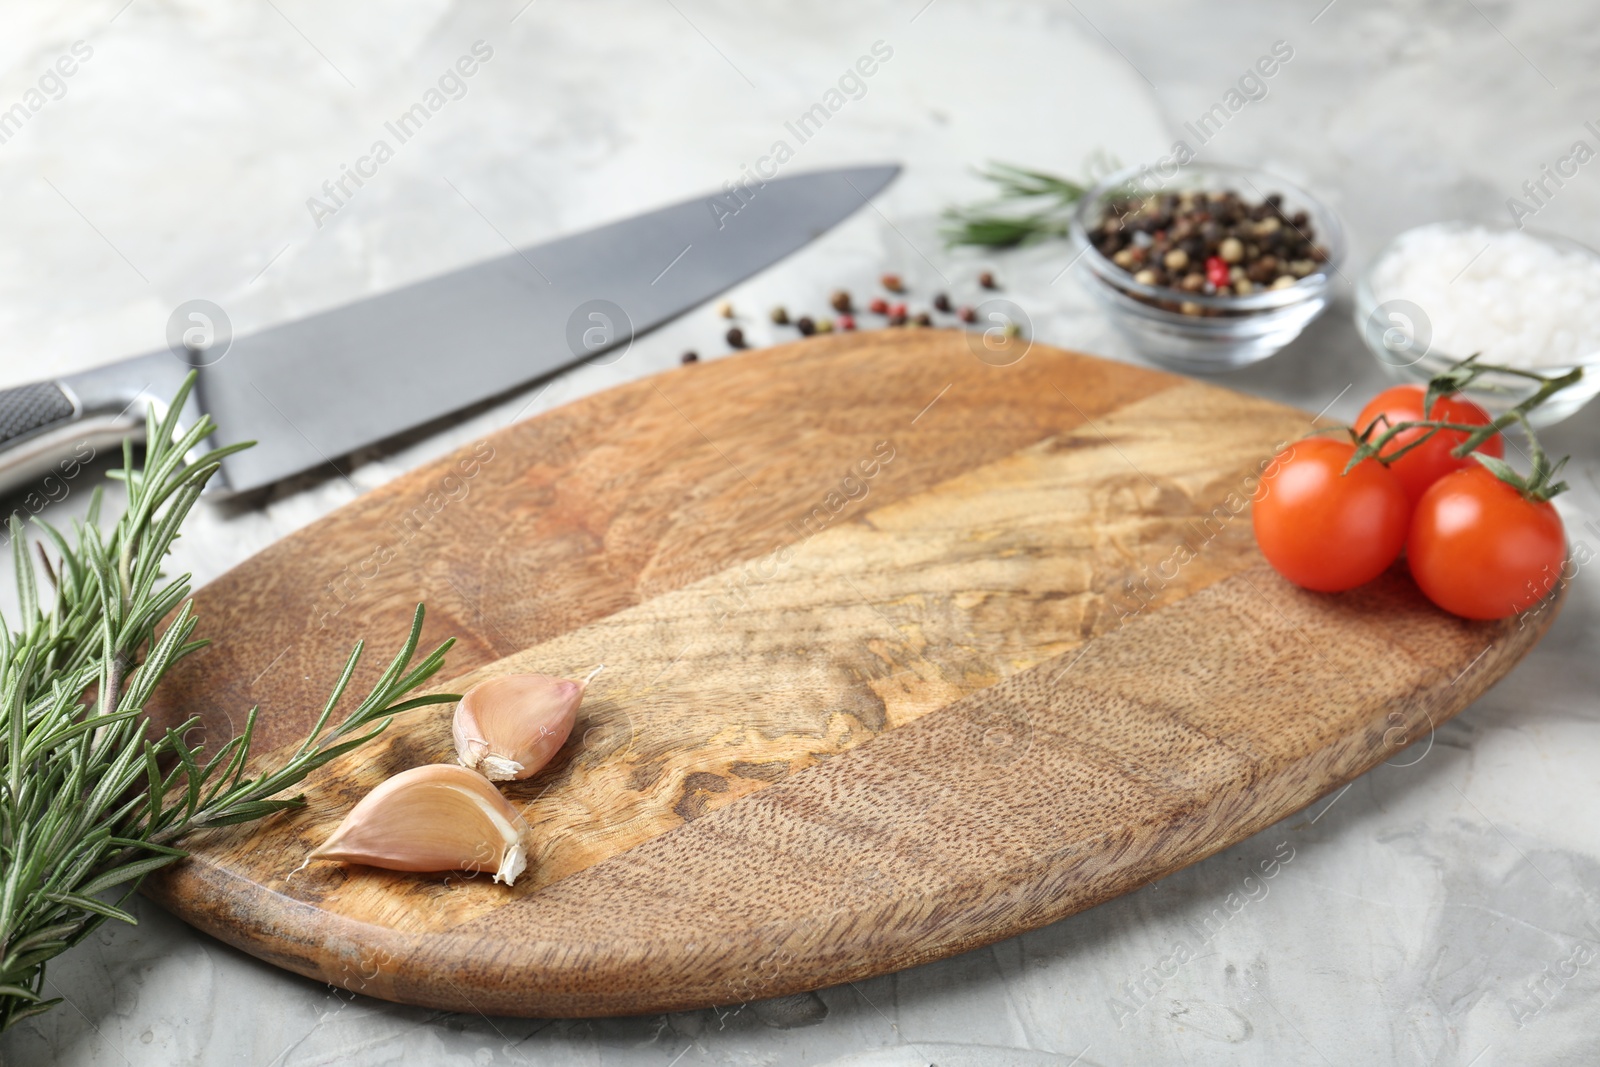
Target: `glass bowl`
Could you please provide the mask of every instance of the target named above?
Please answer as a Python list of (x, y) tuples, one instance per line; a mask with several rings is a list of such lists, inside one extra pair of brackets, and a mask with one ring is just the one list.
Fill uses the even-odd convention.
[[(1228, 165), (1191, 163), (1166, 176), (1146, 165), (1116, 172), (1087, 192), (1074, 211), (1071, 226), (1077, 254), (1090, 269), (1085, 282), (1117, 328), (1150, 360), (1183, 371), (1211, 372), (1237, 368), (1265, 359), (1291, 341), (1328, 306), (1331, 278), (1345, 254), (1343, 230), (1337, 215), (1326, 205), (1292, 183), (1261, 170)], [(1109, 201), (1129, 196), (1192, 191), (1212, 192), (1229, 189), (1258, 202), (1274, 192), (1282, 195), (1285, 215), (1306, 211), (1317, 242), (1327, 253), (1326, 259), (1294, 285), (1281, 289), (1262, 289), (1246, 295), (1208, 295), (1137, 283), (1132, 273), (1109, 260), (1089, 240), (1089, 232), (1101, 224)]]
[[(1434, 322), (1422, 306), (1399, 292), (1375, 292), (1375, 275), (1386, 258), (1405, 241), (1419, 235), (1485, 230), (1500, 234), (1518, 230), (1509, 224), (1454, 221), (1424, 225), (1401, 233), (1380, 251), (1356, 283), (1354, 319), (1366, 345), (1380, 364), (1397, 381), (1424, 383), (1472, 353), (1445, 351), (1434, 343)], [(1575, 413), (1600, 391), (1600, 350), (1590, 351), (1571, 362), (1526, 368), (1555, 377), (1581, 366), (1585, 371), (1581, 381), (1559, 392), (1527, 416), (1535, 427), (1551, 426)], [(1537, 383), (1516, 375), (1486, 373), (1462, 393), (1494, 416), (1505, 412), (1537, 391)], [(1562, 251), (1600, 262), (1600, 252), (1572, 240), (1525, 229), (1518, 232)], [(1482, 352), (1483, 362), (1498, 362), (1493, 351)], [(1465, 274), (1476, 258), (1461, 268)]]

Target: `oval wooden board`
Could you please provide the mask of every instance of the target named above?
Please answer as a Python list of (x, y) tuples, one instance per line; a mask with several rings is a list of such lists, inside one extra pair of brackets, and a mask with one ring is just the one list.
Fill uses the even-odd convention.
[(458, 637), (440, 692), (523, 669), (577, 677), (603, 662), (567, 748), (545, 772), (505, 790), (533, 825), (530, 869), (512, 890), (481, 877), (409, 875), (320, 863), (291, 874), (364, 792), (399, 769), (451, 758), (447, 706), (416, 711), (309, 783), (307, 809), (262, 825), (213, 832), (148, 890), (175, 913), (224, 940), (292, 971), (380, 997), (439, 1008), (537, 1016), (638, 1013), (734, 1003), (844, 982), (935, 959), (1032, 929), (1159, 878), (1260, 830), (1419, 740), (1505, 673), (1549, 625), (1555, 605), (1519, 623), (1471, 624), (1432, 609), (1399, 570), (1345, 596), (1310, 595), (1279, 580), (1254, 550), (1245, 500), (1273, 446), (1311, 428), (1306, 414), (1208, 385), (1035, 345), (1009, 366), (977, 358), (963, 333), (922, 330), (834, 336), (686, 368), (610, 390), (510, 428), (372, 493), (260, 554), (199, 592), (201, 628), (219, 643), (188, 661), (166, 692), (167, 714), (199, 713), (216, 736), (254, 703), (263, 706), (262, 741), (279, 746), (302, 736), (358, 636), (375, 652), (354, 692), (398, 645), (417, 601), (428, 603), (427, 638)]

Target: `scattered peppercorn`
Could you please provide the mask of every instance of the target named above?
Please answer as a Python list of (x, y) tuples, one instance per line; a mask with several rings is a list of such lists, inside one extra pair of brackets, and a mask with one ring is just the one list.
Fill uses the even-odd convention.
[(887, 273), (881, 276), (880, 282), (881, 286), (886, 290), (892, 293), (900, 293), (904, 291), (904, 287), (903, 282), (899, 275), (891, 273)]
[(903, 302), (892, 305), (889, 312), (893, 316), (897, 316), (903, 319), (907, 318), (907, 305)]
[(972, 323), (976, 322), (976, 310), (969, 306), (962, 306), (957, 313), (959, 320), (964, 323)]
[(816, 332), (820, 334), (825, 333), (831, 333), (834, 328), (834, 320), (827, 318), (823, 318), (816, 321)]
[(1004, 325), (1003, 330), (1004, 336), (1008, 339), (1015, 338), (1019, 336), (1021, 332), (1021, 328), (1017, 323), (1007, 320)]
[(786, 325), (789, 321), (788, 313), (784, 306), (780, 305), (773, 308), (770, 314), (771, 321), (775, 324), (780, 325)]
[(734, 307), (730, 301), (723, 301), (718, 306), (717, 310), (719, 315), (724, 318), (730, 319), (735, 317)]
[(982, 271), (978, 276), (978, 282), (981, 287), (985, 289), (995, 289), (998, 287), (993, 274), (989, 271)]
[(856, 324), (852, 315), (844, 314), (838, 318), (838, 325), (841, 330), (848, 331), (852, 331), (856, 329)]
[(932, 322), (931, 315), (927, 312), (921, 312), (916, 315), (913, 320), (916, 325), (921, 326), (931, 326)]
[(728, 344), (735, 349), (739, 349), (745, 347), (745, 338), (742, 329), (736, 326), (731, 328), (727, 331), (726, 338)]
[(816, 332), (816, 323), (808, 316), (802, 316), (795, 321), (795, 325), (799, 332), (803, 336), (810, 336)]
[(948, 295), (942, 292), (933, 297), (933, 305), (934, 309), (940, 312), (947, 313), (951, 311), (951, 304)]
[(848, 291), (840, 289), (835, 291), (831, 294), (830, 303), (834, 310), (843, 313), (849, 313), (852, 309), (852, 299)]
[(876, 297), (871, 300), (868, 306), (868, 310), (876, 314), (885, 315), (889, 314), (889, 306), (886, 300), (880, 297)]
[(897, 312), (890, 315), (888, 319), (888, 325), (894, 327), (903, 326), (907, 321), (907, 316), (902, 312)]
[(684, 352), (680, 361), (684, 364), (696, 363), (699, 359), (699, 355), (693, 350)]

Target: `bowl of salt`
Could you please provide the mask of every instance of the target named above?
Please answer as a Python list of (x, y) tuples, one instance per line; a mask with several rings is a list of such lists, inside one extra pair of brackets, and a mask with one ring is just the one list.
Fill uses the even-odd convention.
[[(1468, 356), (1478, 355), (1480, 362), (1551, 377), (1583, 367), (1583, 379), (1559, 392), (1528, 415), (1534, 426), (1547, 426), (1567, 418), (1600, 392), (1600, 253), (1573, 240), (1509, 226), (1469, 222), (1428, 223), (1400, 234), (1381, 251), (1356, 284), (1355, 321), (1375, 359), (1397, 380), (1425, 382)], [(1488, 371), (1463, 392), (1495, 416), (1511, 409), (1539, 388), (1535, 379)]]

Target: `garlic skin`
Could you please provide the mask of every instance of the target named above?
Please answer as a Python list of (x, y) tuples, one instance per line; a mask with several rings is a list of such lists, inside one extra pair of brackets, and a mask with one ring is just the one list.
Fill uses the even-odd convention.
[(310, 854), (308, 860), (348, 861), (397, 871), (434, 872), (451, 870), (494, 871), (494, 881), (511, 885), (526, 866), (526, 850), (523, 839), (529, 827), (513, 807), (481, 775), (458, 766), (443, 764), (418, 767), (389, 778), (365, 797), (348, 814), (328, 840)]
[(581, 682), (535, 674), (499, 676), (476, 684), (463, 695), (454, 712), (452, 731), (460, 765), (477, 771), (492, 781), (522, 780), (538, 772), (554, 757), (571, 733), (588, 679)]

